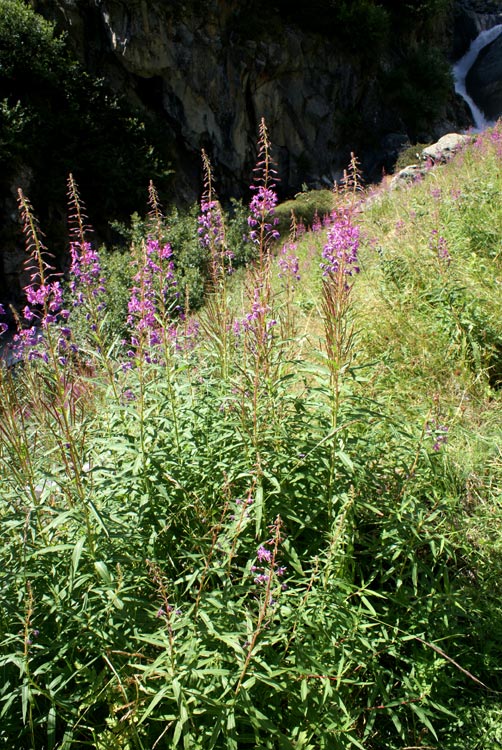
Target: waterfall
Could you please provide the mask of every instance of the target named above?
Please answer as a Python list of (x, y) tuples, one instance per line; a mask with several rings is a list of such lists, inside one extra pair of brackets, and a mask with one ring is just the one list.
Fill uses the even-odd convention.
[(455, 91), (465, 100), (471, 110), (475, 125), (474, 130), (478, 132), (495, 123), (488, 121), (483, 113), (468, 94), (466, 89), (465, 82), (466, 77), (472, 65), (473, 65), (482, 49), (496, 39), (502, 32), (502, 24), (498, 24), (490, 29), (483, 31), (474, 39), (465, 55), (453, 65)]

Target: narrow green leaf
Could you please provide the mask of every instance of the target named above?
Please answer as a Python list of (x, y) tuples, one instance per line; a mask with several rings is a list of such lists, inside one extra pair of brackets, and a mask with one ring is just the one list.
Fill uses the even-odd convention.
[(54, 706), (51, 706), (48, 714), (47, 725), (47, 736), (48, 750), (53, 750), (55, 746), (56, 734), (55, 736), (56, 726), (56, 710)]
[(163, 686), (154, 696), (152, 700), (148, 706), (144, 714), (143, 713), (138, 722), (138, 725), (143, 724), (153, 710), (169, 691), (171, 686)]
[(172, 747), (176, 747), (178, 744), (181, 737), (182, 731), (182, 724), (179, 720), (176, 724), (176, 725), (173, 737), (172, 746)]
[(255, 528), (257, 538), (260, 534), (261, 530), (264, 507), (264, 502), (263, 487), (261, 483), (257, 486), (254, 503), (255, 519)]
[(416, 703), (410, 703), (410, 707), (413, 712), (417, 715), (420, 720), (429, 730), (432, 734), (436, 740), (439, 740), (435, 730), (428, 717), (423, 707)]
[(372, 614), (376, 616), (376, 611), (369, 601), (366, 596), (361, 595), (360, 598), (362, 602), (365, 606), (371, 613)]
[(112, 585), (113, 580), (109, 571), (106, 565), (103, 561), (96, 561), (94, 564), (95, 569), (103, 581), (109, 585)]
[(236, 726), (235, 718), (235, 714), (233, 709), (230, 709), (230, 710), (227, 716), (227, 730), (230, 731), (234, 730)]
[(343, 451), (344, 450), (339, 450), (336, 454), (337, 456), (344, 465), (350, 472), (350, 473), (354, 473), (354, 465), (348, 454)]
[(80, 560), (85, 543), (85, 537), (81, 537), (83, 538), (79, 539), (74, 548), (72, 556), (72, 576), (75, 576), (77, 572)]
[(352, 744), (353, 745), (361, 750), (368, 750), (352, 735), (347, 733), (345, 736), (349, 739)]
[(301, 698), (302, 701), (305, 702), (307, 698), (309, 690), (308, 689), (308, 684), (306, 679), (302, 679), (301, 684), (300, 694)]
[(107, 595), (113, 605), (116, 609), (121, 610), (124, 608), (124, 604), (120, 598), (118, 597), (114, 591), (108, 590)]
[(22, 686), (21, 690), (22, 708), (22, 713), (23, 723), (26, 724), (26, 720), (28, 711), (28, 707), (31, 696), (30, 691), (29, 685), (26, 681)]

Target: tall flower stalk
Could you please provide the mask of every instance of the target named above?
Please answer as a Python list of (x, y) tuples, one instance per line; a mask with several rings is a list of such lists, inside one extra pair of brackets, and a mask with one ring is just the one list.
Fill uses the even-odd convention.
[(72, 174), (70, 173), (67, 186), (68, 198), (68, 219), (70, 239), (70, 289), (73, 295), (73, 306), (84, 311), (90, 336), (95, 345), (91, 350), (99, 361), (103, 364), (116, 401), (119, 400), (115, 371), (108, 350), (108, 345), (103, 325), (106, 312), (106, 291), (99, 253), (89, 240), (92, 229), (88, 223), (85, 206), (80, 196), (77, 184)]
[(164, 215), (155, 186), (150, 181), (149, 196), (148, 236), (140, 245), (133, 262), (136, 269), (129, 301), (127, 323), (130, 330), (130, 346), (127, 352), (128, 362), (124, 368), (136, 370), (139, 391), (135, 400), (139, 413), (141, 453), (146, 459), (145, 428), (144, 424), (148, 381), (154, 372), (158, 375), (160, 367), (164, 374), (164, 381), (155, 381), (166, 386), (168, 402), (173, 425), (176, 446), (179, 450), (179, 438), (178, 415), (174, 383), (175, 365), (172, 352), (178, 348), (178, 328), (173, 321), (173, 316), (180, 310), (178, 285), (176, 277), (173, 250), (168, 241)]
[[(68, 336), (64, 334), (70, 313), (64, 309), (61, 284), (52, 262), (52, 257), (43, 244), (37, 221), (30, 203), (19, 189), (19, 206), (22, 218), (28, 256), (26, 267), (30, 275), (30, 282), (25, 289), (28, 304), (23, 311), (23, 318), (32, 324), (30, 329), (20, 329), (16, 337), (27, 353), (28, 361), (41, 359), (47, 366), (43, 380), (30, 368), (26, 369), (27, 382), (44, 383), (44, 389), (50, 391), (41, 396), (35, 387), (33, 395), (43, 406), (44, 415), (50, 415), (52, 428), (60, 453), (63, 466), (73, 488), (85, 522), (90, 553), (94, 555), (95, 545), (91, 514), (83, 482), (82, 461), (82, 451), (75, 434), (75, 414), (70, 379), (70, 363), (62, 346)], [(70, 508), (76, 505), (72, 490), (68, 488), (66, 495)], [(37, 337), (36, 347), (31, 345), (33, 332), (41, 329), (41, 335)]]
[(231, 325), (231, 315), (228, 303), (227, 290), (227, 278), (232, 269), (233, 252), (228, 248), (226, 240), (225, 225), (222, 211), (214, 187), (211, 164), (206, 152), (202, 149), (202, 157), (204, 180), (204, 191), (201, 201), (201, 210), (198, 220), (199, 227), (198, 231), (201, 245), (208, 254), (209, 272), (209, 292), (206, 298), (205, 311), (202, 321), (205, 332), (217, 349), (220, 373), (223, 382), (227, 380), (230, 354), (229, 341)]
[(270, 419), (270, 399), (273, 389), (272, 355), (274, 338), (274, 331), (277, 321), (274, 316), (271, 277), (272, 268), (271, 253), (272, 243), (279, 237), (274, 216), (274, 209), (277, 203), (276, 187), (277, 177), (271, 154), (271, 146), (265, 122), (262, 118), (259, 131), (258, 158), (251, 187), (253, 194), (250, 204), (250, 213), (248, 219), (251, 240), (257, 247), (256, 259), (248, 274), (246, 289), (248, 312), (242, 319), (234, 321), (234, 332), (242, 344), (242, 371), (245, 377), (245, 384), (242, 390), (242, 405), (243, 427), (250, 435), (254, 453), (253, 464), (259, 468), (261, 463), (259, 445), (263, 426), (262, 418), (266, 412)]
[(257, 246), (257, 257), (250, 276), (247, 287), (248, 298), (252, 306), (242, 323), (243, 328), (251, 333), (259, 367), (267, 369), (268, 357), (268, 345), (271, 330), (277, 322), (270, 317), (272, 292), (271, 285), (271, 263), (270, 252), (272, 243), (280, 237), (276, 228), (277, 220), (274, 216), (274, 210), (277, 203), (277, 196), (275, 189), (277, 182), (277, 173), (271, 155), (271, 146), (265, 121), (262, 117), (259, 130), (258, 157), (251, 189), (254, 193), (250, 203), (250, 213), (248, 219), (250, 240)]
[[(266, 625), (266, 618), (274, 604), (273, 596), (275, 591), (280, 592), (284, 585), (281, 579), (285, 571), (284, 567), (277, 565), (280, 544), (283, 540), (282, 533), (283, 523), (281, 517), (277, 516), (270, 528), (271, 538), (264, 544), (260, 545), (257, 551), (257, 560), (260, 564), (258, 573), (254, 578), (254, 583), (260, 588), (260, 604), (256, 624), (248, 644), (245, 660), (235, 688), (235, 694), (239, 694), (244, 679), (248, 671), (258, 639)], [(254, 566), (253, 574), (257, 573), (258, 566)]]
[(139, 389), (137, 403), (140, 410), (141, 448), (145, 456), (144, 429), (144, 416), (147, 372), (150, 365), (163, 366), (167, 381), (168, 392), (177, 444), (179, 445), (176, 407), (172, 379), (171, 345), (169, 324), (170, 300), (176, 293), (177, 284), (174, 272), (173, 252), (169, 242), (162, 243), (150, 235), (141, 246), (141, 254), (139, 260), (135, 261), (138, 269), (133, 279), (134, 284), (129, 301), (127, 322), (131, 332), (130, 341), (131, 347), (127, 352), (129, 360), (128, 368), (135, 366), (138, 375)]
[(325, 335), (325, 349), (329, 374), (330, 424), (331, 443), (330, 472), (326, 496), (331, 497), (335, 476), (336, 437), (337, 432), (342, 380), (345, 372), (350, 365), (353, 346), (353, 328), (350, 318), (351, 295), (353, 286), (353, 277), (359, 273), (358, 252), (360, 241), (360, 229), (354, 224), (352, 213), (348, 211), (340, 211), (332, 216), (333, 222), (323, 249), (320, 267), (322, 271), (322, 295), (321, 306)]
[(261, 273), (267, 260), (272, 243), (280, 237), (277, 228), (278, 221), (274, 214), (277, 201), (276, 185), (278, 180), (274, 163), (271, 156), (271, 146), (264, 118), (262, 118), (259, 129), (258, 152), (258, 157), (254, 172), (253, 183), (250, 187), (254, 194), (250, 203), (250, 213), (248, 220), (250, 240), (257, 246), (258, 253), (257, 264), (258, 269)]

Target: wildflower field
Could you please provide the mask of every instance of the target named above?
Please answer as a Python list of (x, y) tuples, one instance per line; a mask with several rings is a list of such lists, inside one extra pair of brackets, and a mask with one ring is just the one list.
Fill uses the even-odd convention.
[[(0, 545), (0, 743), (12, 750), (149, 750), (181, 747), (187, 750), (349, 750), (474, 750), (502, 744), (501, 480), (502, 284), (502, 129), (487, 130), (447, 166), (432, 169), (423, 181), (400, 191), (363, 191), (354, 159), (341, 186), (333, 194), (333, 210), (307, 227), (293, 217), (289, 239), (278, 239), (274, 169), (267, 129), (262, 121), (247, 229), (248, 265), (238, 269), (207, 156), (203, 154), (206, 181), (197, 225), (204, 276), (204, 305), (193, 314), (187, 285), (179, 276), (179, 254), (153, 184), (149, 188), (149, 213), (122, 264), (132, 263), (127, 309), (118, 331), (108, 289), (117, 279), (106, 274), (73, 176), (68, 180), (70, 241), (66, 275), (58, 275), (27, 197), (18, 193), (27, 249), (26, 306), (19, 312), (10, 361), (0, 365)], [(0, 307), (0, 329), (7, 336), (7, 310)]]

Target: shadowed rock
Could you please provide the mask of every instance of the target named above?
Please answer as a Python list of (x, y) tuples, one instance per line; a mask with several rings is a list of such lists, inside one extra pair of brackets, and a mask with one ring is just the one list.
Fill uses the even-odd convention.
[(488, 119), (495, 120), (502, 115), (502, 34), (481, 51), (466, 78), (466, 87), (469, 94)]

